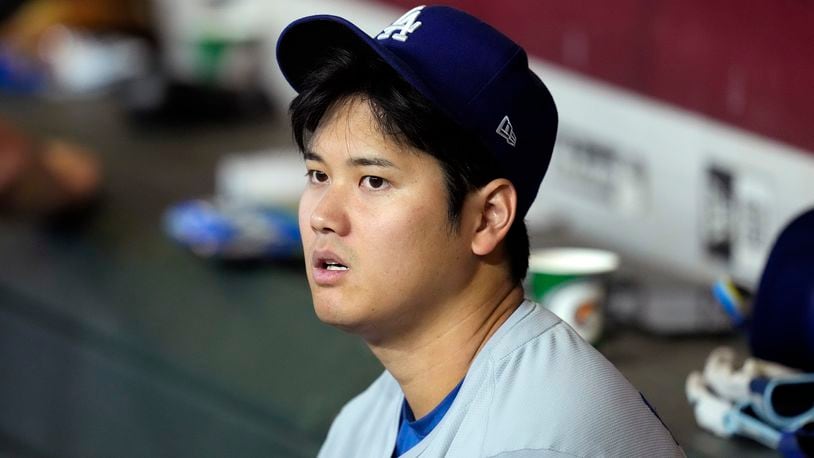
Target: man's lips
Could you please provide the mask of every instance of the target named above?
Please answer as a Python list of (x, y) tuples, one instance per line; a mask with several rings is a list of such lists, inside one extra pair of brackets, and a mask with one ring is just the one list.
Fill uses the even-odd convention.
[(312, 254), (312, 266), (316, 268), (322, 268), (327, 269), (332, 268), (332, 270), (347, 270), (349, 267), (342, 257), (329, 250), (315, 250)]
[(338, 284), (350, 270), (350, 266), (337, 254), (329, 250), (317, 250), (312, 253), (312, 271), (314, 282), (320, 286), (332, 286)]

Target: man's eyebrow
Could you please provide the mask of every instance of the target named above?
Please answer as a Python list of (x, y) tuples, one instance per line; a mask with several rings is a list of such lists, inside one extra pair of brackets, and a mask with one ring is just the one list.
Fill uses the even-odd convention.
[(319, 162), (325, 162), (323, 158), (321, 156), (314, 152), (309, 150), (305, 150), (303, 153), (303, 157), (307, 162), (307, 160)]
[[(348, 159), (347, 163), (352, 166), (359, 167), (369, 166), (384, 167), (398, 168), (394, 163), (389, 160), (383, 158), (359, 157), (352, 157)], [(309, 161), (307, 160), (325, 163), (323, 158), (318, 154), (309, 150), (303, 152), (304, 160)]]
[(355, 166), (368, 166), (387, 167), (398, 168), (394, 163), (386, 159), (382, 158), (373, 158), (358, 157), (354, 158), (350, 158), (348, 161), (349, 164)]

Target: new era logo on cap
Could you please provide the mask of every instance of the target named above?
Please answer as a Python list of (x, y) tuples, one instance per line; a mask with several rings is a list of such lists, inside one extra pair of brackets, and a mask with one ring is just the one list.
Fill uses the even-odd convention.
[(516, 144), (517, 138), (512, 125), (510, 121), (508, 116), (504, 116), (499, 125), (496, 131), (500, 136), (504, 138), (509, 145), (513, 147), (517, 145)]
[(389, 26), (384, 29), (380, 34), (375, 37), (379, 40), (384, 40), (390, 38), (404, 42), (409, 38), (409, 34), (413, 32), (423, 24), (417, 20), (424, 6), (420, 6), (410, 10), (395, 21)]

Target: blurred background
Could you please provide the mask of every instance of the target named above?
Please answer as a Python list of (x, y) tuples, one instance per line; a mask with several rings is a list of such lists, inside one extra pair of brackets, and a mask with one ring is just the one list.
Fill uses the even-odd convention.
[[(302, 264), (294, 214), (303, 173), (285, 115), (293, 94), (277, 68), (274, 53), (277, 36), (292, 19), (317, 12), (342, 15), (373, 34), (416, 4), (402, 0), (2, 0), (0, 12), (0, 455), (45, 457), (242, 456), (314, 456), (340, 406), (370, 383), (382, 368), (358, 339), (323, 325), (314, 317)], [(684, 393), (684, 381), (717, 345), (731, 345), (742, 358), (750, 352), (742, 330), (733, 325), (710, 290), (716, 280), (727, 277), (745, 292), (755, 291), (774, 240), (793, 217), (814, 205), (814, 99), (814, 3), (801, 0), (720, 1), (628, 0), (586, 2), (447, 0), (494, 25), (528, 49), (532, 67), (548, 85), (560, 109), (561, 125), (552, 166), (528, 218), (533, 248), (570, 245), (613, 250), (622, 257), (607, 303), (607, 330), (598, 347), (649, 398), (690, 456), (773, 456), (772, 450), (745, 439), (722, 439), (698, 428)]]

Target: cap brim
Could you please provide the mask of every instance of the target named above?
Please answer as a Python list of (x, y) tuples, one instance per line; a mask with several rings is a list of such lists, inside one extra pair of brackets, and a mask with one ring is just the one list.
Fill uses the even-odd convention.
[(330, 15), (316, 15), (300, 19), (287, 26), (279, 37), (276, 50), (278, 65), (289, 84), (298, 92), (302, 90), (308, 75), (320, 68), (327, 58), (338, 49), (344, 49), (356, 53), (372, 52), (377, 55), (403, 78), (425, 96), (431, 99), (435, 99), (425, 85), (401, 59), (362, 30), (343, 18)]

